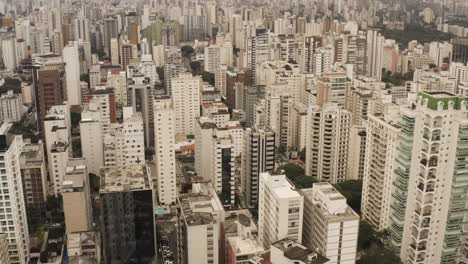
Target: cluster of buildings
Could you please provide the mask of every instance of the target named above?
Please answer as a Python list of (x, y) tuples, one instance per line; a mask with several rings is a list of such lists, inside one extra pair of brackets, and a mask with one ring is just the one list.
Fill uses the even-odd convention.
[[(142, 263), (180, 264), (253, 263), (353, 264), (366, 254), (358, 251), (359, 221), (366, 221), (374, 231), (389, 234), (382, 242), (406, 264), (468, 263), (467, 197), (468, 181), (468, 41), (464, 32), (450, 41), (422, 43), (413, 40), (404, 47), (375, 27), (394, 18), (399, 5), (340, 0), (316, 1), (188, 1), (184, 2), (152, 1), (33, 1), (1, 1), (0, 55), (0, 77), (21, 80), (21, 90), (1, 91), (0, 100), (0, 264), (53, 263), (107, 264)], [(436, 7), (442, 5), (450, 15), (462, 15), (468, 7), (459, 1), (433, 1), (419, 13), (425, 23), (445, 22)], [(361, 210), (353, 210), (335, 185), (352, 180), (363, 182)], [(307, 176), (319, 181), (304, 188), (285, 175), (284, 165), (294, 162)], [(389, 9), (389, 16), (381, 20), (382, 12)], [(400, 12), (411, 15), (405, 4)], [(30, 136), (24, 128), (36, 127)]]

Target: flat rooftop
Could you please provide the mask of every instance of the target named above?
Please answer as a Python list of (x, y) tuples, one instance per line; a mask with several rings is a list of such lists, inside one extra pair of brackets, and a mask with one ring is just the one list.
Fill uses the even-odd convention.
[(263, 253), (264, 249), (256, 239), (250, 238), (244, 238), (240, 236), (235, 236), (237, 237), (229, 237), (227, 238), (229, 242), (229, 243), (234, 250), (236, 254), (236, 256), (245, 255), (250, 255), (258, 253)]
[(309, 263), (312, 264), (321, 264), (326, 263), (330, 260), (323, 256), (304, 246), (290, 239), (286, 238), (273, 243), (272, 243), (271, 247), (275, 247), (284, 252), (284, 256), (289, 259), (293, 261), (295, 260), (305, 262), (303, 263), (307, 263), (308, 256), (313, 254), (316, 255), (316, 259)]
[(126, 192), (137, 191), (151, 190), (149, 175), (147, 167), (143, 165), (132, 164), (119, 167), (103, 168), (101, 171), (101, 184), (100, 193)]

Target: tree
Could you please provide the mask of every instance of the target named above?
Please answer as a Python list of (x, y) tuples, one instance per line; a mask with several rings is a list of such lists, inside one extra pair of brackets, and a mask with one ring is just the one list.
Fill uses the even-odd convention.
[(190, 63), (190, 67), (192, 71), (193, 74), (195, 74), (199, 75), (201, 71), (201, 63), (198, 61), (191, 61)]
[(203, 71), (202, 76), (202, 80), (209, 83), (210, 85), (214, 86), (215, 84), (215, 76), (214, 74), (209, 72)]
[(358, 213), (360, 213), (361, 208), (362, 188), (362, 180), (349, 180), (347, 181), (341, 182), (337, 184), (336, 183), (334, 187), (347, 199), (347, 202), (352, 209)]
[(299, 157), (304, 163), (306, 160), (306, 148), (303, 148), (299, 153)]
[(97, 54), (100, 60), (103, 60), (106, 56), (106, 54), (104, 50), (102, 49), (100, 49), (96, 51)]
[(188, 45), (185, 45), (181, 47), (181, 50), (182, 56), (186, 58), (190, 58), (194, 52), (194, 51), (193, 47)]
[(164, 81), (165, 77), (164, 72), (164, 67), (157, 67), (156, 69), (158, 76), (158, 78), (162, 81)]
[(12, 89), (15, 94), (18, 94), (22, 92), (21, 85), (21, 80), (14, 78), (10, 78), (8, 77), (4, 79), (4, 83), (1, 87), (0, 85), (0, 94), (2, 94), (7, 92)]
[(305, 171), (303, 167), (299, 166), (300, 165), (290, 163), (283, 166), (282, 168), (284, 171), (287, 178), (298, 188), (311, 188), (313, 183), (317, 182), (317, 178), (305, 175)]
[(48, 211), (57, 212), (62, 210), (62, 196), (59, 194), (60, 195), (56, 196), (51, 195), (47, 196), (46, 207)]
[(361, 221), (359, 225), (358, 246), (358, 250), (361, 256), (361, 258), (355, 263), (364, 264), (382, 263), (387, 264), (396, 264), (400, 263), (400, 258), (387, 248), (386, 248), (382, 241), (382, 235), (386, 232), (379, 233), (375, 232), (369, 224), (365, 221)]
[(71, 122), (72, 128), (77, 128), (79, 125), (80, 120), (81, 122), (81, 113), (79, 112), (71, 112), (70, 115)]
[(85, 73), (83, 74), (81, 74), (80, 77), (80, 81), (87, 82), (88, 84), (90, 80), (89, 78), (89, 74)]

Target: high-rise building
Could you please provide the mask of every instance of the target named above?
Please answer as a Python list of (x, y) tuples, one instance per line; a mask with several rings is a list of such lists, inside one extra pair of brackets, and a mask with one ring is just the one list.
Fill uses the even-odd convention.
[(311, 72), (317, 75), (323, 75), (321, 74), (326, 73), (330, 72), (333, 66), (334, 58), (334, 52), (332, 48), (330, 47), (319, 47), (316, 51), (312, 56), (312, 67)]
[(154, 109), (153, 105), (154, 101), (154, 80), (151, 80), (151, 78), (138, 71), (130, 76), (129, 70), (134, 68), (128, 67), (127, 72), (127, 106), (132, 107), (134, 112), (140, 112), (143, 118), (145, 137), (145, 145), (149, 146), (153, 146), (154, 134)]
[(175, 203), (177, 194), (176, 177), (175, 142), (175, 114), (171, 97), (165, 96), (163, 97), (156, 97), (154, 104), (155, 145), (155, 150), (154, 159), (156, 171), (155, 172), (158, 191), (158, 199), (160, 204), (166, 205)]
[(58, 65), (45, 65), (41, 67), (37, 72), (37, 76), (33, 74), (34, 81), (37, 82), (37, 90), (35, 90), (36, 107), (39, 127), (42, 131), (43, 121), (44, 117), (46, 116), (47, 112), (52, 106), (61, 104), (65, 101), (67, 97), (66, 90), (66, 77), (65, 70), (63, 64)]
[(265, 29), (256, 29), (255, 36), (247, 39), (248, 43), (247, 44), (248, 68), (252, 69), (253, 82), (256, 82), (256, 65), (266, 61), (270, 60), (271, 56), (270, 51), (270, 47), (269, 32)]
[(306, 145), (307, 123), (307, 106), (301, 102), (297, 102), (290, 106), (289, 112), (288, 129), (288, 133), (287, 148), (294, 149), (300, 151), (304, 149)]
[(1, 47), (3, 63), (4, 65), (6, 70), (11, 71), (15, 70), (17, 66), (16, 49), (16, 43), (15, 39), (12, 35), (11, 37), (5, 38), (1, 40)]
[(4, 233), (1, 233), (0, 236), (0, 263), (10, 264), (10, 259), (8, 249), (8, 235)]
[(187, 135), (194, 134), (196, 118), (200, 116), (200, 109), (199, 111), (200, 104), (201, 92), (203, 88), (203, 84), (201, 78), (197, 76), (193, 76), (189, 73), (182, 73), (177, 77), (171, 79), (171, 90), (175, 113), (175, 134), (177, 139), (183, 139)]
[(231, 208), (235, 206), (235, 159), (234, 142), (230, 136), (219, 137), (215, 135), (212, 137), (211, 150), (202, 150), (212, 152), (211, 156), (212, 158), (210, 166), (211, 175), (211, 182), (222, 203), (225, 208)]
[(81, 103), (80, 73), (80, 64), (79, 57), (78, 42), (70, 42), (67, 46), (63, 48), (63, 59), (65, 64), (66, 82), (66, 93), (68, 102), (72, 105), (80, 105)]
[(336, 104), (328, 104), (322, 108), (311, 105), (308, 111), (308, 132), (306, 140), (306, 175), (317, 177), (321, 181), (326, 181), (334, 184), (346, 180), (348, 176), (347, 170), (348, 168), (348, 146), (351, 118), (351, 114), (348, 110), (340, 109)]
[(387, 114), (378, 114), (374, 115), (370, 115), (366, 123), (367, 136), (365, 157), (362, 198), (362, 217), (376, 230), (381, 231), (387, 229), (390, 223), (390, 218), (392, 195), (394, 192), (393, 184), (395, 177), (394, 171), (396, 167), (395, 160), (399, 143), (400, 128), (397, 122), (398, 116)]
[(329, 183), (320, 182), (322, 183), (314, 183), (311, 189), (302, 189), (301, 192), (304, 197), (304, 227), (302, 235), (302, 243), (309, 248), (317, 250), (318, 253), (329, 259), (329, 263), (355, 263), (356, 259), (359, 223), (359, 215), (351, 209), (348, 205), (345, 197), (340, 193)]
[(258, 227), (259, 229), (258, 235), (260, 243), (266, 248), (269, 248), (272, 243), (285, 238), (288, 238), (297, 242), (301, 243), (302, 239), (304, 204), (304, 197), (295, 189), (293, 184), (287, 179), (285, 175), (271, 175), (267, 172), (260, 174), (259, 185)]
[(425, 91), (418, 94), (417, 101), (412, 107), (402, 109), (400, 123), (401, 131), (396, 162), (392, 196), (390, 234), (390, 244), (395, 251), (399, 253), (403, 263), (456, 263), (465, 251), (464, 224), (467, 220), (466, 214), (467, 208), (465, 193), (468, 186), (467, 182), (468, 174), (468, 118), (468, 99), (443, 91)]
[(156, 45), (152, 47), (152, 52), (153, 60), (157, 67), (164, 67), (165, 63), (165, 49), (164, 45)]
[(453, 48), (452, 59), (453, 62), (460, 62), (465, 64), (468, 63), (468, 38), (453, 38), (452, 41)]
[(104, 133), (104, 166), (107, 167), (119, 166), (133, 164), (143, 164), (145, 160), (144, 131), (143, 119), (142, 118), (141, 113), (134, 113), (132, 107), (123, 107), (123, 121), (121, 124), (117, 123), (111, 125), (108, 133)]
[(346, 103), (346, 96), (351, 86), (350, 82), (347, 78), (346, 73), (342, 72), (332, 72), (323, 74), (317, 81), (317, 86), (316, 105), (322, 106), (326, 103), (330, 102), (338, 104), (339, 107), (345, 107)]
[(374, 78), (379, 81), (382, 79), (382, 72), (383, 56), (384, 38), (378, 30), (367, 30), (367, 59), (366, 76)]
[(44, 129), (43, 131), (45, 139), (46, 149), (48, 164), (49, 179), (50, 179), (53, 189), (54, 196), (60, 194), (62, 185), (63, 177), (70, 154), (71, 150), (71, 130), (69, 106), (65, 104), (61, 105), (53, 106), (49, 109), (48, 113), (44, 119)]
[(361, 87), (358, 87), (351, 90), (351, 94), (347, 99), (346, 107), (352, 114), (352, 125), (363, 125), (363, 122), (366, 120), (370, 110), (370, 102), (373, 97), (373, 92), (369, 89)]
[(132, 44), (127, 40), (123, 41), (120, 45), (120, 62), (121, 68), (122, 70), (126, 70), (132, 59), (137, 58), (137, 46), (133, 44)]
[(322, 39), (319, 37), (309, 36), (305, 36), (303, 42), (303, 52), (300, 65), (301, 65), (301, 68), (304, 72), (311, 73), (313, 72), (314, 64), (314, 53), (315, 55), (317, 49), (322, 45)]
[(227, 66), (225, 65), (221, 65), (216, 69), (215, 76), (215, 88), (218, 89), (223, 97), (226, 98), (226, 82)]
[(181, 209), (179, 215), (180, 233), (183, 243), (180, 254), (182, 260), (178, 263), (196, 264), (201, 263), (209, 263), (216, 264), (220, 263), (221, 234), (221, 228), (225, 217), (225, 213), (223, 207), (211, 185), (205, 187), (209, 190), (199, 191), (195, 190), (203, 187), (198, 184), (194, 184), (193, 188), (195, 189), (194, 193), (182, 194), (176, 198)]
[(25, 139), (21, 152), (20, 160), (21, 176), (24, 196), (24, 200), (26, 208), (29, 230), (34, 230), (46, 220), (46, 201), (48, 192), (47, 172), (44, 151), (44, 146), (42, 142), (36, 143), (38, 144), (27, 142)]
[(258, 206), (259, 190), (259, 174), (265, 172), (273, 172), (275, 169), (275, 134), (271, 131), (252, 128), (247, 128), (244, 133), (243, 147), (241, 157), (241, 167), (240, 192), (245, 200), (245, 206), (256, 208)]
[(90, 40), (90, 34), (89, 23), (88, 19), (81, 15), (75, 19), (74, 20), (74, 32), (75, 40), (80, 40), (89, 42)]
[(0, 98), (0, 121), (19, 122), (22, 118), (25, 111), (24, 110), (23, 102), (21, 94), (14, 94), (13, 90), (9, 90), (8, 92), (1, 95)]
[(111, 124), (116, 123), (116, 100), (115, 96), (114, 89), (109, 87), (103, 86), (96, 86), (93, 90), (89, 91), (85, 99), (89, 110), (91, 108), (98, 111), (100, 115), (100, 119), (103, 132), (107, 133)]
[(366, 147), (366, 142), (367, 132), (365, 126), (352, 125), (350, 129), (349, 142), (348, 179), (359, 180), (363, 178), (364, 174), (365, 155)]
[[(110, 50), (111, 64), (114, 65), (120, 65), (120, 53), (119, 42), (118, 38), (112, 38), (110, 41)], [(124, 69), (126, 69), (125, 67)]]
[(3, 195), (4, 210), (0, 210), (0, 218), (5, 220), (0, 221), (0, 227), (8, 238), (8, 251), (10, 264), (24, 264), (29, 263), (30, 253), (29, 249), (30, 245), (26, 210), (21, 178), (20, 161), (21, 150), (23, 143), (22, 135), (12, 135), (8, 133), (13, 123), (3, 123), (0, 129), (0, 156), (3, 161), (0, 166), (0, 182)]
[(80, 127), (80, 135), (82, 151), (82, 157), (86, 160), (86, 164), (88, 172), (96, 175), (100, 175), (101, 168), (104, 166), (104, 146), (103, 137), (104, 135), (100, 113), (97, 111), (86, 110), (82, 112), (82, 118), (79, 125)]
[(120, 30), (118, 25), (119, 23), (117, 19), (113, 17), (109, 17), (109, 18), (104, 19), (104, 32), (103, 36), (104, 50), (109, 57), (111, 54), (111, 46), (110, 46), (112, 37), (113, 38), (118, 38)]
[(62, 195), (66, 229), (66, 233), (69, 234), (77, 232), (92, 231), (92, 221), (93, 217), (92, 213), (91, 194), (88, 172), (86, 166), (86, 160), (82, 159), (70, 159), (67, 164), (66, 170), (62, 185)]
[(100, 211), (101, 222), (102, 244), (103, 259), (105, 263), (121, 264), (131, 262), (136, 262), (149, 263), (154, 260), (155, 251), (154, 228), (153, 189), (153, 184), (151, 180), (151, 172), (148, 166), (131, 164), (133, 165), (119, 166), (103, 169), (100, 174), (100, 187), (99, 194), (102, 207)]

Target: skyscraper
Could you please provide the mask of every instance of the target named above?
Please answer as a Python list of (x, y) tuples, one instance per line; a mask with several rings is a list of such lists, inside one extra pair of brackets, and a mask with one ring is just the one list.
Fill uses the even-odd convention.
[(63, 48), (63, 58), (65, 66), (66, 80), (66, 89), (67, 99), (70, 105), (80, 105), (81, 103), (80, 73), (80, 64), (79, 57), (78, 42), (72, 42)]
[(254, 208), (258, 206), (259, 188), (259, 175), (264, 172), (273, 172), (275, 168), (275, 134), (271, 131), (252, 128), (247, 128), (244, 132), (243, 148), (241, 156), (241, 183), (240, 190), (245, 200), (245, 205)]
[(461, 256), (464, 245), (464, 223), (468, 220), (465, 213), (468, 209), (466, 202), (466, 195), (468, 172), (468, 118), (468, 99), (443, 91), (427, 91), (419, 93), (416, 104), (411, 108), (403, 109), (400, 121), (401, 133), (396, 162), (394, 186), (390, 231), (390, 244), (400, 255), (402, 261), (408, 263), (455, 263)]
[(313, 184), (312, 188), (299, 190), (304, 197), (304, 225), (302, 243), (309, 248), (317, 250), (321, 254), (330, 260), (330, 263), (356, 263), (356, 258), (358, 237), (359, 221), (359, 215), (351, 209), (348, 205), (345, 197), (340, 193), (329, 183), (320, 182)]
[(259, 207), (258, 224), (259, 232), (258, 234), (260, 243), (267, 249), (272, 243), (281, 239), (288, 238), (300, 243), (302, 240), (304, 204), (304, 197), (296, 190), (291, 182), (287, 179), (285, 175), (271, 175), (268, 172), (260, 174), (259, 193)]
[(175, 139), (175, 117), (173, 104), (171, 98), (167, 96), (155, 97), (154, 108), (155, 141), (155, 150), (154, 159), (156, 171), (155, 172), (158, 191), (158, 199), (160, 204), (167, 205), (175, 203), (177, 194), (176, 177), (175, 151), (174, 147)]
[(3, 198), (4, 208), (0, 212), (0, 218), (5, 220), (0, 221), (0, 227), (5, 230), (8, 238), (8, 249), (10, 264), (25, 264), (29, 262), (29, 246), (30, 248), (29, 234), (22, 185), (20, 167), (20, 161), (21, 147), (23, 143), (22, 136), (8, 134), (13, 123), (3, 123), (0, 129), (0, 157), (3, 161), (0, 166), (0, 188), (4, 194)]
[(171, 79), (171, 89), (175, 112), (175, 132), (176, 138), (181, 139), (190, 134), (194, 134), (196, 118), (200, 116), (200, 109), (199, 111), (201, 93), (203, 86), (201, 78), (197, 76), (193, 76), (189, 73), (182, 73), (177, 77)]
[(384, 38), (378, 30), (367, 30), (367, 68), (366, 72), (367, 72), (366, 76), (374, 78), (380, 81), (382, 78), (382, 70), (383, 54)]
[(452, 59), (453, 62), (460, 62), (465, 64), (468, 63), (468, 38), (453, 38), (452, 41), (453, 48)]
[(317, 177), (322, 181), (327, 181), (333, 184), (339, 182), (346, 180), (348, 175), (347, 171), (348, 165), (348, 145), (351, 117), (351, 112), (341, 109), (336, 104), (327, 104), (323, 108), (311, 106), (308, 111), (308, 132), (306, 140), (306, 175)]

